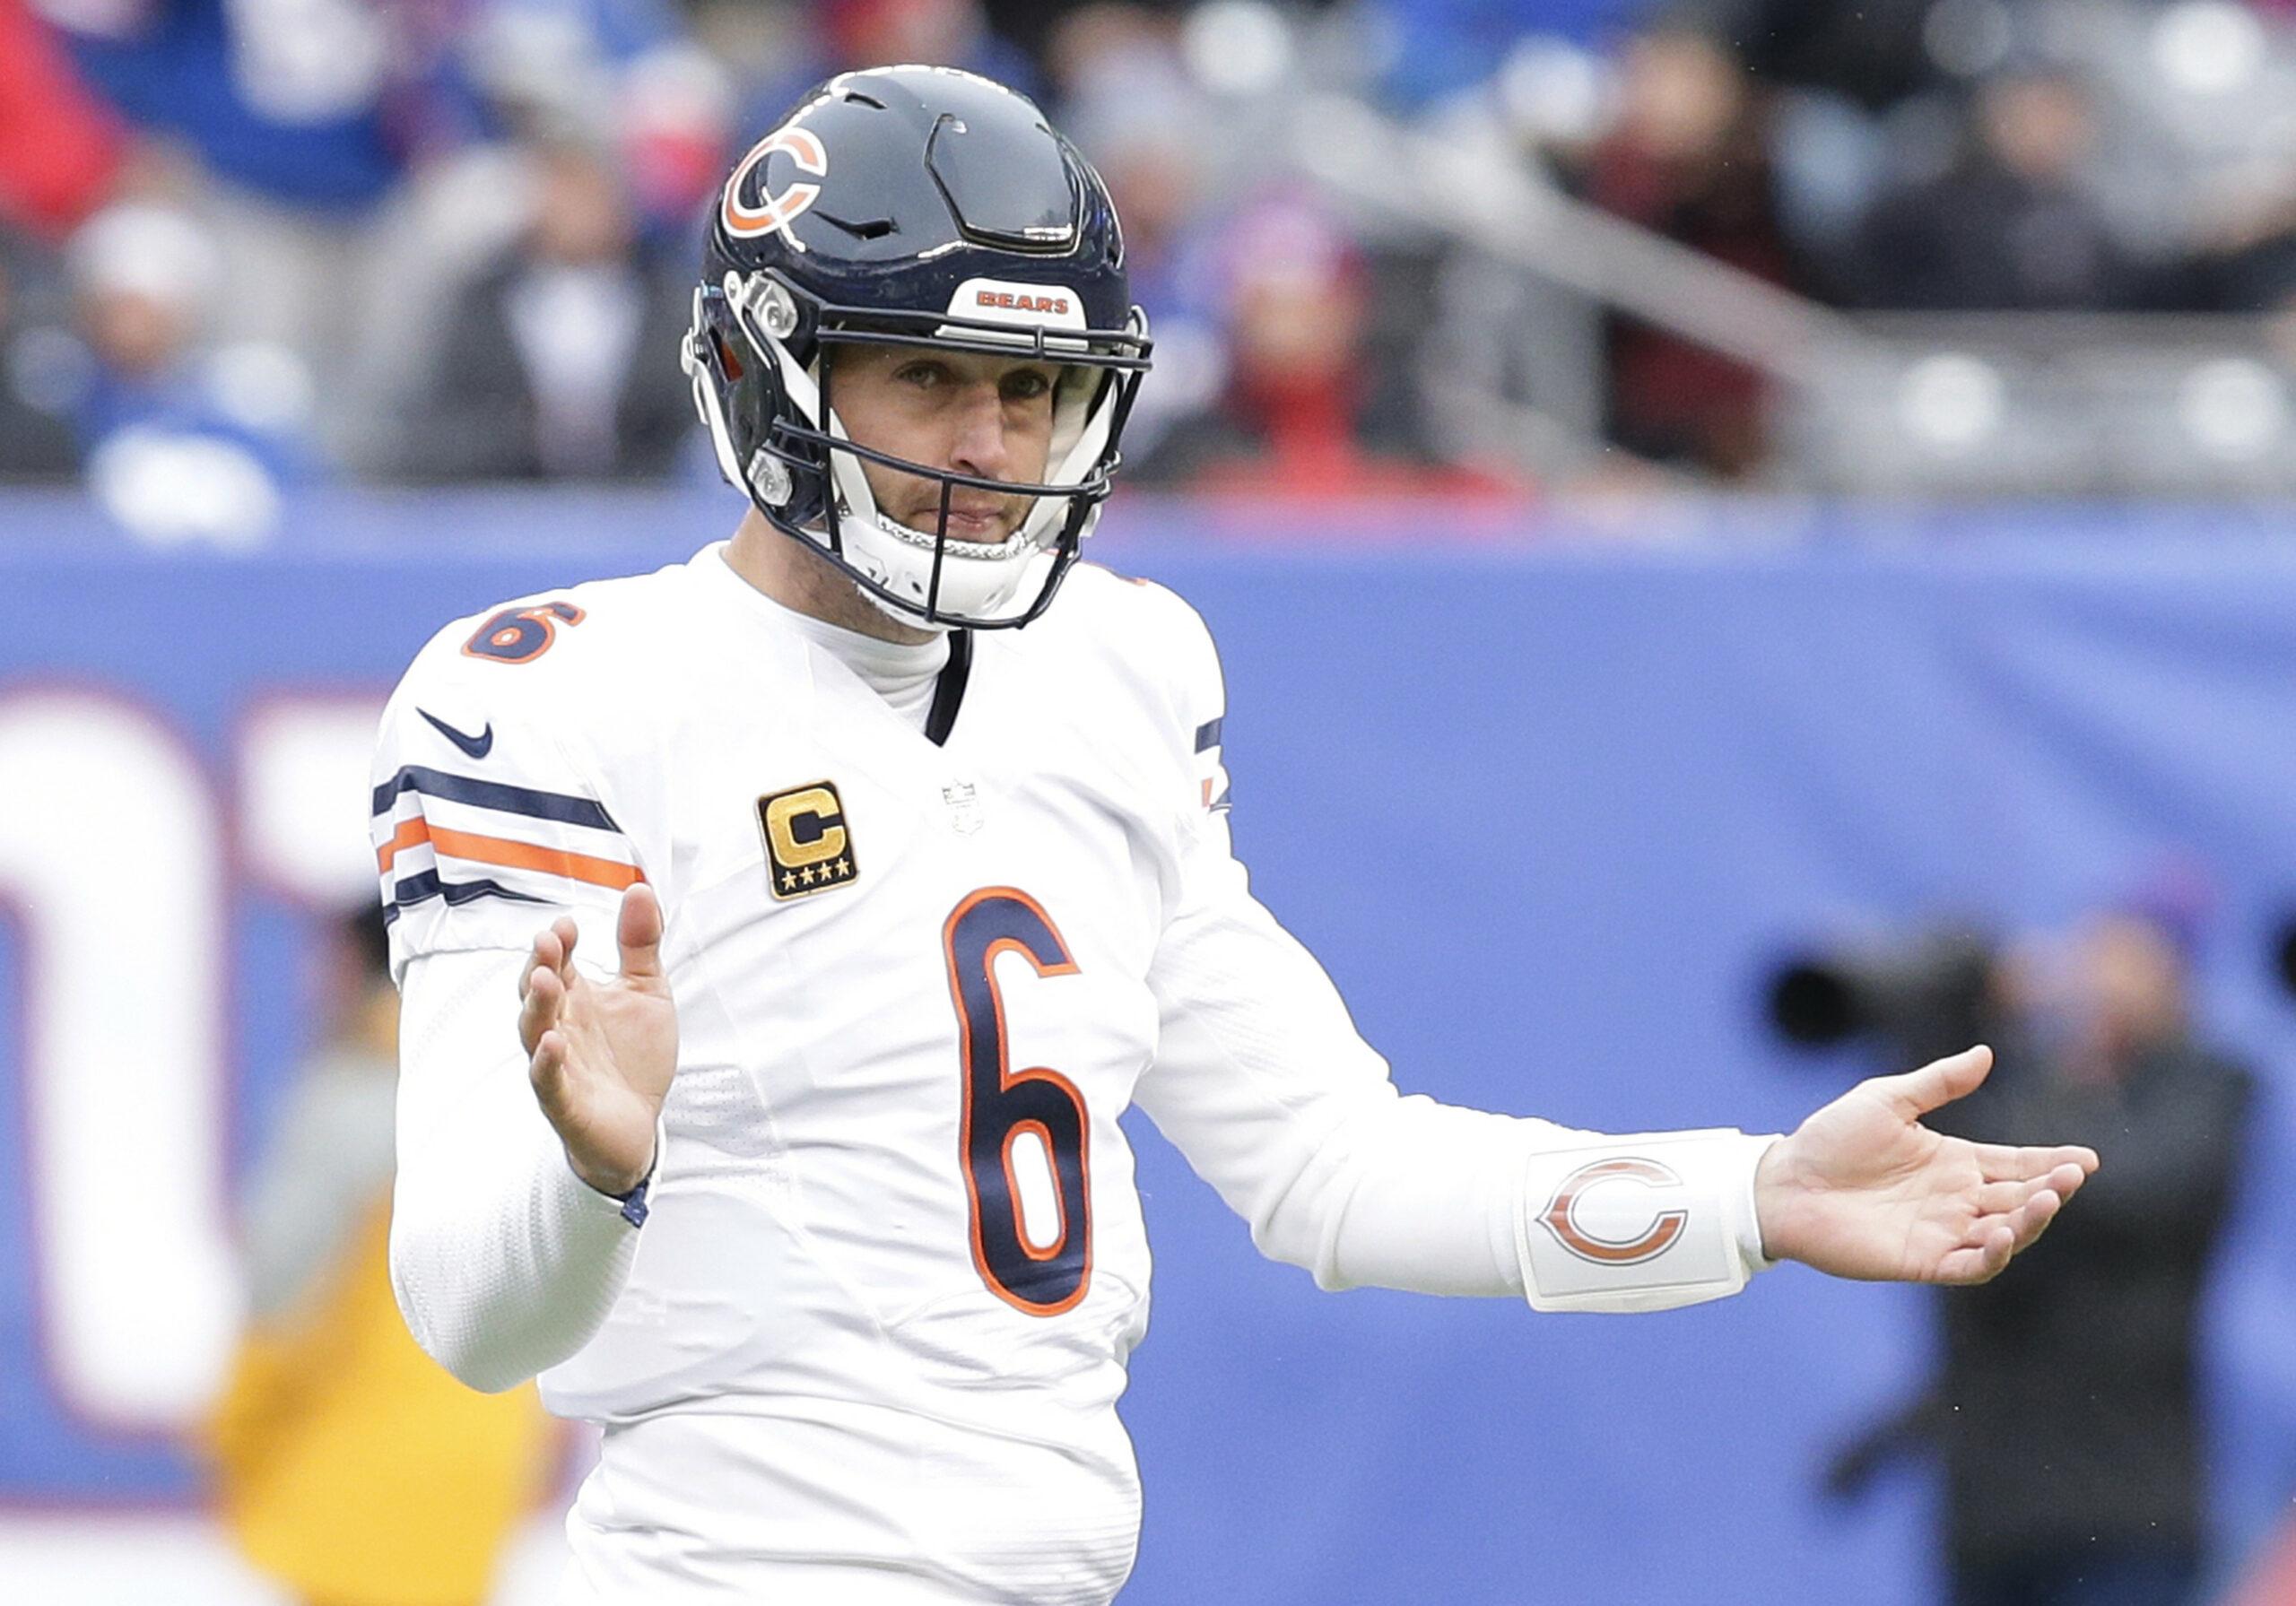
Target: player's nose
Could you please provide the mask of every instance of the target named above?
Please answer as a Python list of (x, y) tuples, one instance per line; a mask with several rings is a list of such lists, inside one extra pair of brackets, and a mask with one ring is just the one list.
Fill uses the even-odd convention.
[(967, 386), (956, 407), (951, 467), (959, 472), (997, 480), (1011, 480), (1013, 456), (1002, 395), (996, 383), (981, 383)]

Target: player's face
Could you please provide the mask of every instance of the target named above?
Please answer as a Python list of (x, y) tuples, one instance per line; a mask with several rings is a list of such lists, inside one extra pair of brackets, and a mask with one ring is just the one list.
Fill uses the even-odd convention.
[[(1040, 482), (1048, 467), (1058, 368), (1046, 362), (985, 354), (851, 345), (834, 350), (831, 402), (851, 438), (858, 444), (927, 466), (1000, 481)], [(946, 533), (958, 540), (995, 543), (1019, 527), (1033, 499), (961, 487), (951, 490)], [(880, 509), (902, 525), (929, 533), (939, 527), (942, 484), (863, 459), (864, 472)]]

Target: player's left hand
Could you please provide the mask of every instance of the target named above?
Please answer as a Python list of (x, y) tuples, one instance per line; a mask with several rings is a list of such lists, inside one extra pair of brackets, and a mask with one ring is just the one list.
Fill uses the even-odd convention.
[(1847, 1278), (1974, 1285), (1990, 1280), (2038, 1236), (2100, 1162), (2093, 1150), (2074, 1146), (2022, 1148), (1976, 1143), (1932, 1132), (1919, 1117), (1980, 1086), (1993, 1064), (1991, 1050), (1979, 1046), (1904, 1074), (1869, 1079), (1816, 1112), (1764, 1154), (1756, 1176), (1756, 1206), (1766, 1254)]

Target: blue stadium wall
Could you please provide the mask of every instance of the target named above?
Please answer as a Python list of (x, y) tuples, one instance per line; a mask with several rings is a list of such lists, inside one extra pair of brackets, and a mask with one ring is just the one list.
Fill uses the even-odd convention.
[[(1323, 959), (1405, 1089), (1593, 1127), (1787, 1126), (1863, 1066), (1783, 1050), (1759, 1018), (1760, 984), (1779, 956), (1813, 939), (1960, 910), (2012, 927), (2062, 925), (2173, 852), (2207, 864), (2224, 893), (2205, 957), (2205, 1018), (2273, 1086), (2207, 1316), (2220, 1525), (2239, 1549), (2289, 1509), (2296, 1461), (2296, 1003), (2276, 991), (2266, 943), (2296, 906), (2296, 524), (2197, 511), (1857, 513), (1744, 504), (1638, 513), (1665, 537), (1622, 544), (1596, 522), (1505, 520), (1406, 505), (1322, 519), (1137, 503), (1099, 538), (1102, 561), (1174, 585), (1213, 625), (1227, 664), (1236, 834), (1262, 897)], [(1304, 1273), (1257, 1260), (1241, 1224), (1140, 1124), (1157, 1302), (1127, 1405), (1148, 1489), (1144, 1549), (1127, 1602), (1162, 1603), (1926, 1602), (1937, 1594), (1931, 1482), (1909, 1471), (1845, 1510), (1813, 1492), (1827, 1449), (1918, 1385), (1929, 1359), (1931, 1296), (1777, 1271), (1736, 1302), (1649, 1317), (1541, 1317), (1510, 1304), (1316, 1292)], [(380, 693), (439, 623), (503, 597), (683, 558), (732, 522), (722, 500), (491, 496), (345, 499), (306, 506), (274, 545), (248, 557), (132, 551), (72, 499), (0, 500), (0, 699), (62, 684), (143, 707), (183, 740), (227, 793), (248, 708), (285, 693)], [(194, 1465), (170, 1443), (94, 1427), (57, 1398), (28, 1225), (23, 922), (0, 922), (0, 1506), (100, 1510), (196, 1501)], [(308, 1034), (299, 968), (310, 911), (257, 882), (239, 882), (224, 912), (232, 1157), (248, 1153)], [(45, 783), (0, 773), (0, 812)]]

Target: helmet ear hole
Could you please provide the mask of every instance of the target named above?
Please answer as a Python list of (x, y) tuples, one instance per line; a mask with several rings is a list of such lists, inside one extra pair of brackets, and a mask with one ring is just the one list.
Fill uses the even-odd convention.
[(729, 382), (737, 382), (744, 377), (745, 367), (719, 331), (713, 328), (709, 333), (721, 366)]
[(784, 507), (790, 501), (794, 490), (794, 478), (787, 465), (768, 447), (761, 446), (752, 454), (746, 475), (761, 500), (776, 507)]

